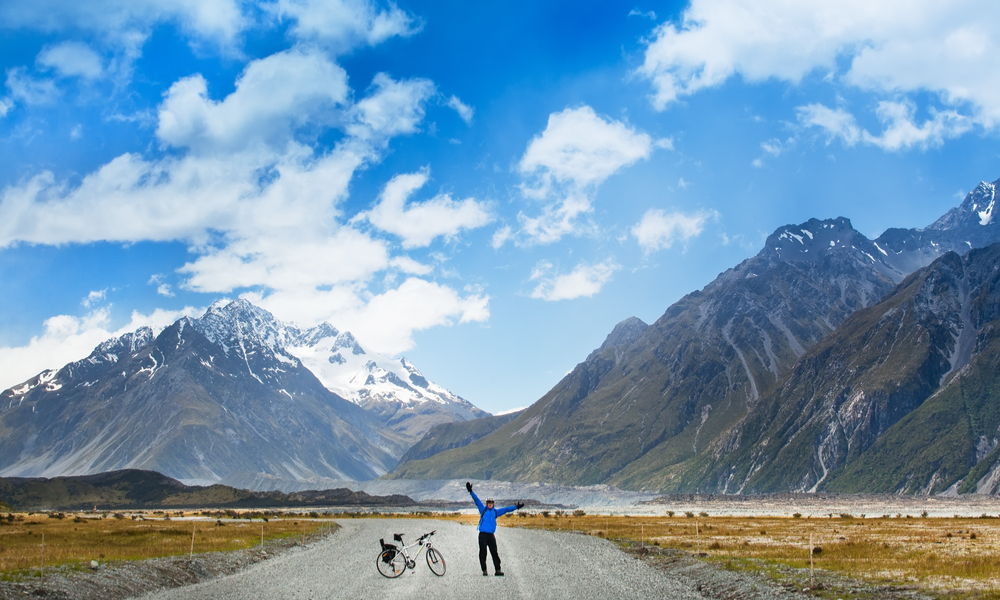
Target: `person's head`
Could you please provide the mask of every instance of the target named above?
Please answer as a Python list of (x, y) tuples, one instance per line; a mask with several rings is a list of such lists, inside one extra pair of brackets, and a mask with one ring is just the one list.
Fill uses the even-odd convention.
[(494, 504), (494, 500), (492, 498), (488, 498), (486, 501), (486, 504), (487, 508), (493, 508)]

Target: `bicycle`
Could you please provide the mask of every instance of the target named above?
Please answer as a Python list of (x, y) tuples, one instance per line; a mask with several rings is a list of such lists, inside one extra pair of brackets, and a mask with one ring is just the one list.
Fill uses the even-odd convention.
[[(444, 576), (446, 568), (445, 561), (440, 551), (433, 547), (428, 538), (436, 533), (435, 530), (421, 536), (413, 543), (409, 545), (404, 545), (402, 534), (398, 533), (393, 534), (393, 539), (401, 544), (398, 548), (395, 544), (386, 544), (383, 539), (379, 539), (382, 548), (376, 559), (376, 566), (380, 574), (388, 578), (395, 578), (399, 576), (408, 568), (412, 570), (416, 568), (416, 559), (422, 550), (426, 548), (426, 559), (429, 569), (437, 576)], [(416, 546), (420, 546), (411, 558), (408, 550)]]

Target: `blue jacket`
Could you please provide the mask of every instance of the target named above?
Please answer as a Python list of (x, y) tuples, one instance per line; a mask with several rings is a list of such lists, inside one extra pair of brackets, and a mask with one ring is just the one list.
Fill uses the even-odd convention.
[(512, 512), (516, 510), (517, 506), (511, 506), (500, 508), (487, 509), (483, 503), (474, 492), (470, 492), (472, 498), (477, 506), (481, 516), (478, 528), (480, 532), (489, 533), (495, 533), (497, 525), (496, 521), (498, 517)]

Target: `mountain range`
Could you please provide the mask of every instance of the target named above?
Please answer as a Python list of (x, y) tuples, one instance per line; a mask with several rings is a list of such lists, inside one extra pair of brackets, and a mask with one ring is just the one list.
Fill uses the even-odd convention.
[(468, 477), (521, 481), (550, 481), (576, 485), (607, 484), (666, 492), (750, 493), (781, 491), (995, 492), (1000, 483), (994, 408), (1000, 406), (992, 375), (999, 367), (993, 348), (994, 274), (1000, 265), (995, 243), (1000, 241), (1000, 225), (994, 217), (996, 183), (981, 183), (957, 206), (925, 229), (890, 229), (872, 241), (854, 229), (847, 218), (819, 220), (777, 228), (757, 254), (674, 304), (651, 326), (631, 317), (619, 324), (603, 343), (550, 391), (511, 422), (468, 445), (399, 465), (389, 477), (442, 479)]
[(235, 472), (262, 473), (294, 479), (321, 477), (346, 480), (371, 479), (389, 471), (405, 451), (435, 424), (488, 414), (423, 377), (411, 364), (371, 353), (349, 334), (326, 324), (304, 331), (275, 319), (271, 314), (242, 299), (210, 308), (200, 319), (182, 318), (156, 335), (148, 326), (101, 343), (87, 358), (41, 374), (0, 394), (0, 475), (35, 476), (79, 475), (130, 468), (149, 469), (192, 483), (213, 483)]

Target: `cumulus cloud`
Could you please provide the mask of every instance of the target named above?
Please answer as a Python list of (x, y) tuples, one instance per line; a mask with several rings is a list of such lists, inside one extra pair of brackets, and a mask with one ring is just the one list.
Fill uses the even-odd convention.
[[(638, 73), (653, 83), (652, 105), (659, 110), (683, 97), (721, 84), (735, 75), (754, 83), (772, 78), (797, 83), (810, 72), (830, 72), (835, 82), (887, 94), (930, 92), (957, 109), (968, 109), (974, 123), (993, 128), (1000, 119), (1000, 80), (985, 75), (1000, 70), (1000, 46), (989, 25), (1000, 18), (1000, 5), (987, 0), (917, 1), (906, 4), (905, 10), (892, 3), (857, 0), (822, 0), (815, 2), (792, 2), (785, 0), (693, 0), (679, 22), (666, 22), (655, 28)], [(847, 141), (851, 130), (840, 128), (837, 135)], [(847, 71), (839, 72), (838, 61), (847, 58)]]
[(429, 170), (395, 176), (384, 188), (377, 204), (368, 212), (359, 214), (357, 219), (365, 219), (378, 229), (396, 235), (402, 239), (402, 246), (406, 249), (429, 246), (436, 237), (450, 238), (458, 234), (461, 230), (478, 228), (490, 222), (490, 214), (484, 205), (471, 198), (459, 201), (453, 200), (449, 194), (443, 193), (422, 202), (407, 202), (413, 193), (425, 185), (429, 178)]
[(36, 58), (36, 62), (39, 66), (53, 70), (65, 77), (80, 77), (86, 79), (97, 79), (103, 75), (104, 70), (100, 56), (86, 44), (73, 41), (66, 41), (43, 49)]
[(105, 307), (91, 312), (81, 317), (62, 315), (51, 317), (44, 322), (43, 333), (32, 338), (26, 345), (17, 347), (0, 347), (0, 389), (6, 389), (22, 382), (48, 369), (61, 367), (67, 363), (82, 359), (89, 355), (97, 345), (113, 336), (117, 336), (144, 326), (149, 326), (157, 332), (183, 316), (199, 316), (205, 310), (189, 307), (176, 311), (157, 310), (149, 314), (133, 312), (129, 323), (117, 330), (111, 330), (109, 309)]
[(539, 188), (529, 189), (530, 193), (544, 195), (554, 183), (567, 184), (583, 187), (599, 184), (621, 168), (649, 157), (653, 140), (648, 134), (636, 131), (622, 122), (606, 120), (598, 116), (590, 106), (584, 106), (550, 114), (545, 131), (533, 138), (519, 164), (521, 174), (538, 177)]
[(346, 72), (321, 53), (292, 49), (251, 62), (236, 82), (236, 89), (222, 101), (214, 101), (209, 97), (206, 80), (199, 74), (179, 80), (170, 87), (159, 110), (158, 138), (170, 146), (200, 150), (232, 150), (259, 142), (286, 143), (295, 131), (306, 125), (329, 125), (333, 120), (332, 109), (346, 102), (349, 92)]
[(104, 300), (107, 292), (107, 288), (104, 289), (92, 291), (80, 302), (84, 307), (89, 308), (93, 305)]
[(591, 227), (579, 219), (592, 210), (592, 198), (598, 186), (617, 171), (649, 156), (654, 146), (654, 140), (646, 133), (637, 131), (624, 123), (599, 117), (589, 105), (550, 114), (546, 129), (532, 139), (518, 165), (519, 171), (526, 180), (521, 189), (525, 196), (543, 201), (542, 213), (536, 216), (519, 215), (522, 236), (530, 243), (551, 243), (568, 234), (584, 232)]
[(351, 123), (347, 128), (348, 133), (359, 139), (376, 141), (399, 135), (415, 133), (425, 114), (426, 101), (437, 91), (435, 85), (429, 80), (417, 78), (408, 80), (396, 81), (384, 73), (379, 73), (374, 76), (369, 95), (353, 106), (350, 112)]
[(293, 19), (296, 23), (289, 28), (292, 35), (302, 41), (318, 42), (335, 51), (342, 52), (361, 44), (375, 45), (395, 36), (409, 36), (419, 31), (419, 23), (411, 16), (391, 3), (384, 9), (378, 9), (374, 3), (366, 0), (279, 0), (271, 7), (280, 17)]
[(280, 318), (307, 326), (325, 321), (335, 324), (338, 328), (350, 331), (368, 346), (381, 353), (392, 355), (406, 351), (414, 346), (413, 334), (418, 331), (461, 323), (486, 322), (489, 318), (489, 296), (475, 291), (463, 296), (448, 286), (411, 276), (398, 286), (382, 293), (362, 298), (356, 291), (344, 286), (336, 286), (329, 290), (315, 289), (291, 291), (277, 290), (270, 294), (248, 293), (244, 297), (270, 311)]
[(718, 213), (714, 211), (704, 211), (689, 215), (679, 212), (667, 213), (660, 209), (650, 209), (644, 214), (639, 223), (632, 227), (631, 232), (646, 253), (670, 248), (677, 241), (685, 241), (700, 234), (708, 222), (718, 218)]
[(554, 273), (554, 266), (546, 260), (541, 262), (534, 268), (529, 280), (538, 282), (530, 295), (533, 298), (549, 301), (569, 300), (581, 297), (591, 297), (598, 293), (612, 278), (613, 273), (622, 267), (609, 259), (596, 264), (579, 263), (571, 272), (563, 274)]

